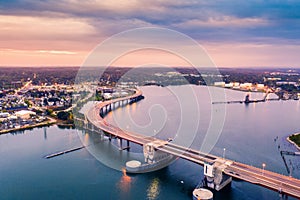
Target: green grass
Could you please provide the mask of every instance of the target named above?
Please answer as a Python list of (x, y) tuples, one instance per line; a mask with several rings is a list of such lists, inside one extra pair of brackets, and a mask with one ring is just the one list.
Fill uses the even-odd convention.
[(294, 134), (290, 136), (289, 135), (289, 139), (297, 144), (298, 147), (300, 147), (300, 134)]

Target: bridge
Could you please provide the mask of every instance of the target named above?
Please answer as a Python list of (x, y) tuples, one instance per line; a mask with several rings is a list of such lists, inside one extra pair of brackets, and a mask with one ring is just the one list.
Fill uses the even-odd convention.
[[(142, 92), (138, 89), (134, 93), (128, 96), (99, 103), (94, 106), (87, 112), (85, 121), (90, 124), (92, 130), (98, 129), (104, 132), (110, 136), (110, 140), (113, 137), (119, 140), (120, 149), (129, 149), (129, 142), (131, 142), (144, 146), (144, 150), (145, 160), (151, 164), (155, 163), (155, 156), (149, 156), (145, 150), (149, 151), (149, 147), (154, 152), (159, 152), (159, 155), (165, 154), (166, 155), (172, 155), (195, 163), (204, 166), (205, 181), (207, 186), (214, 189), (219, 190), (231, 182), (232, 178), (234, 178), (256, 184), (275, 191), (281, 194), (290, 196), (300, 198), (300, 180), (292, 177), (279, 174), (264, 169), (258, 168), (234, 161), (209, 154), (205, 153), (189, 148), (174, 144), (171, 142), (162, 140), (152, 137), (145, 136), (132, 132), (120, 129), (120, 128), (106, 122), (104, 119), (105, 114), (119, 107), (136, 102), (143, 99)], [(122, 140), (127, 140), (127, 147), (123, 148), (122, 145)]]

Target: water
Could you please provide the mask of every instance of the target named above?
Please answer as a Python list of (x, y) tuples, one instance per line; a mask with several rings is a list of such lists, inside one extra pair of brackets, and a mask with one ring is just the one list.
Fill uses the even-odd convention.
[[(39, 128), (16, 134), (0, 135), (0, 199), (177, 199), (182, 200), (191, 198), (191, 192), (203, 177), (202, 167), (184, 160), (179, 159), (166, 168), (157, 172), (139, 175), (127, 175), (119, 171), (111, 169), (97, 160), (85, 149), (49, 159), (42, 158), (47, 154), (75, 147), (81, 146), (81, 135), (84, 139), (86, 135), (74, 129), (61, 129), (55, 126), (44, 128)], [(283, 161), (279, 154), (278, 145), (280, 145), (280, 149), (292, 151), (297, 150), (292, 146), (284, 140), (290, 133), (299, 132), (300, 106), (299, 101), (276, 101), (272, 102), (252, 104), (247, 106), (243, 104), (230, 104), (226, 106), (226, 119), (220, 136), (211, 152), (217, 155), (222, 156), (226, 147), (225, 157), (258, 167), (266, 162), (266, 169), (280, 173), (287, 174)], [(146, 98), (136, 104), (118, 109), (114, 113), (107, 116), (108, 122), (120, 124), (120, 119), (130, 116), (139, 127), (134, 127), (130, 124), (121, 124), (124, 128), (132, 130), (146, 130), (143, 134), (149, 134), (149, 130), (158, 137), (165, 138), (171, 137), (176, 138), (176, 132), (179, 126), (181, 111), (178, 107), (178, 102), (169, 91), (186, 91), (188, 86), (172, 86), (171, 88), (149, 87), (143, 87), (142, 89)], [(215, 199), (280, 199), (277, 193), (242, 181), (233, 181), (231, 186), (220, 192), (215, 194)], [(199, 103), (200, 126), (197, 130), (197, 135), (190, 145), (194, 148), (200, 149), (212, 115), (211, 110), (215, 108), (207, 103), (208, 93), (204, 87), (192, 86), (195, 90)], [(299, 157), (287, 156), (287, 160), (294, 167), (293, 176), (300, 178), (300, 164)], [(227, 98), (234, 100), (242, 100), (246, 94), (242, 92), (227, 90)], [(115, 148), (115, 144), (105, 141), (98, 144), (103, 149)], [(97, 140), (98, 136), (90, 134), (88, 140)], [(257, 99), (262, 94), (255, 94)], [(165, 120), (158, 121), (158, 116)], [(134, 146), (133, 150), (138, 150), (138, 147)], [(191, 132), (189, 129), (182, 132)], [(278, 136), (278, 141), (273, 140)]]

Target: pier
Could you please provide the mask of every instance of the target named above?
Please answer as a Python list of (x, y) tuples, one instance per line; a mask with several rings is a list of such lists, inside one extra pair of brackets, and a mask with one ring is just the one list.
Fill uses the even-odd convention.
[(211, 103), (214, 104), (235, 104), (239, 103), (241, 104), (245, 103), (243, 104), (257, 103), (269, 101), (278, 101), (281, 99), (279, 98), (271, 98), (267, 99), (267, 97), (269, 93), (266, 93), (262, 99), (259, 99), (251, 100), (249, 94), (246, 95), (245, 100), (241, 100), (229, 101), (213, 102)]
[(46, 159), (48, 159), (59, 156), (65, 154), (72, 152), (77, 151), (81, 149), (85, 148), (85, 146), (80, 146), (82, 147), (78, 147), (70, 149), (63, 151), (58, 152), (51, 154), (45, 156)]

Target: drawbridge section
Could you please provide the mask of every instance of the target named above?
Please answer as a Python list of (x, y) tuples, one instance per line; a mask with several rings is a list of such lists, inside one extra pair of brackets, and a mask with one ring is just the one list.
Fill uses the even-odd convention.
[(230, 161), (223, 159), (217, 159), (216, 161), (209, 163), (205, 163), (204, 166), (204, 176), (205, 174), (204, 182), (205, 186), (206, 186), (212, 189), (219, 191), (226, 186), (231, 183), (232, 179), (232, 177), (224, 173), (223, 173), (226, 168), (233, 163)]
[(126, 164), (126, 171), (130, 173), (143, 173), (153, 171), (155, 171), (163, 168), (166, 167), (177, 158), (175, 156), (164, 152), (158, 149), (161, 146), (165, 145), (168, 141), (152, 141), (154, 142), (150, 142), (143, 145), (143, 149), (144, 159), (145, 163), (142, 164), (141, 162), (135, 160), (129, 161)]

